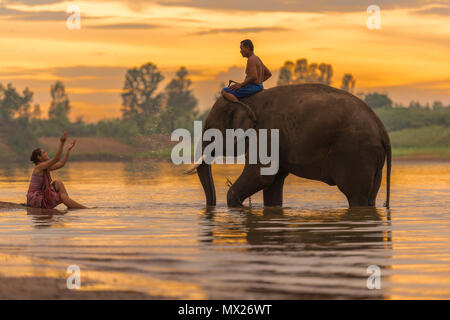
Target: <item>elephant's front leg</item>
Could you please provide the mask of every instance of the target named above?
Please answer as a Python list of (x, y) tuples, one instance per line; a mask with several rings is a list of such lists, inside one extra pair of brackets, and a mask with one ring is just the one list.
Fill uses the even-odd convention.
[(273, 183), (264, 189), (263, 193), (264, 205), (265, 206), (282, 206), (283, 200), (283, 189), (285, 178), (286, 178), (288, 174), (286, 173), (278, 173), (275, 178)]
[(242, 206), (242, 203), (245, 199), (268, 186), (272, 184), (275, 179), (275, 176), (267, 176), (261, 175), (260, 168), (261, 170), (261, 166), (256, 164), (246, 164), (242, 173), (233, 185), (229, 188), (227, 195), (227, 202), (228, 206), (233, 207), (237, 207)]

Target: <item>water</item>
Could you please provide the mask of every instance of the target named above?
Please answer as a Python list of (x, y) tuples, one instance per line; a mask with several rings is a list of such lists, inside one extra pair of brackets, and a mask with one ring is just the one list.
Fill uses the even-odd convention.
[[(64, 286), (67, 277), (66, 268), (70, 265), (79, 265), (82, 276), (82, 291), (136, 291), (152, 297), (180, 299), (279, 299), (346, 298), (395, 299), (412, 298), (450, 298), (450, 162), (428, 161), (397, 161), (393, 163), (391, 210), (382, 209), (386, 186), (384, 178), (377, 200), (377, 209), (349, 210), (344, 196), (338, 189), (319, 182), (289, 176), (286, 180), (283, 209), (266, 209), (262, 207), (262, 194), (252, 196), (252, 208), (230, 209), (226, 207), (226, 176), (235, 181), (241, 170), (240, 166), (213, 166), (217, 195), (217, 207), (207, 210), (202, 189), (196, 176), (186, 176), (181, 173), (187, 167), (177, 167), (170, 164), (85, 162), (70, 164), (52, 176), (64, 181), (70, 194), (74, 199), (95, 209), (64, 212), (64, 205), (60, 205), (61, 214), (34, 214), (21, 209), (12, 210), (0, 209), (0, 277), (39, 277), (60, 279)], [(27, 189), (32, 167), (0, 167), (0, 200), (21, 203)], [(381, 290), (368, 290), (367, 285), (367, 267), (377, 265), (381, 271)]]

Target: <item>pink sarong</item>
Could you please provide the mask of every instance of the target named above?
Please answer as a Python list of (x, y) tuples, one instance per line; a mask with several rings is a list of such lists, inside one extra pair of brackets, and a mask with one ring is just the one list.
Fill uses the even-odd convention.
[[(45, 170), (42, 176), (38, 175), (32, 175), (29, 187), (27, 194), (27, 206), (38, 208), (52, 209), (58, 205), (63, 202), (60, 197), (60, 196), (51, 180), (51, 177), (48, 171), (49, 170)], [(47, 192), (47, 197), (44, 196), (45, 192)], [(49, 191), (46, 191), (48, 187)]]

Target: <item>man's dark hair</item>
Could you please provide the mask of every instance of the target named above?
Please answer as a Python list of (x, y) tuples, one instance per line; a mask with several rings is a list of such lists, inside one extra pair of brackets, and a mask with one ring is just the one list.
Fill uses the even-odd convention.
[(41, 156), (41, 150), (42, 149), (38, 148), (34, 150), (33, 151), (30, 157), (30, 161), (31, 161), (36, 164), (40, 162), (39, 161), (38, 156)]
[(241, 40), (241, 44), (246, 47), (247, 47), (252, 51), (254, 50), (254, 46), (251, 40), (247, 39), (242, 41)]

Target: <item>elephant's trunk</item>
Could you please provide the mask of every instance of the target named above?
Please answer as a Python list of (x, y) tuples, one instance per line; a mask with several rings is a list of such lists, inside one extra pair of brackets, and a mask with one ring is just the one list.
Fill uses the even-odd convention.
[(216, 195), (214, 183), (212, 175), (211, 166), (212, 165), (207, 164), (204, 162), (197, 167), (197, 173), (201, 182), (203, 188), (205, 193), (206, 199), (206, 205), (209, 206), (215, 206), (216, 204)]

